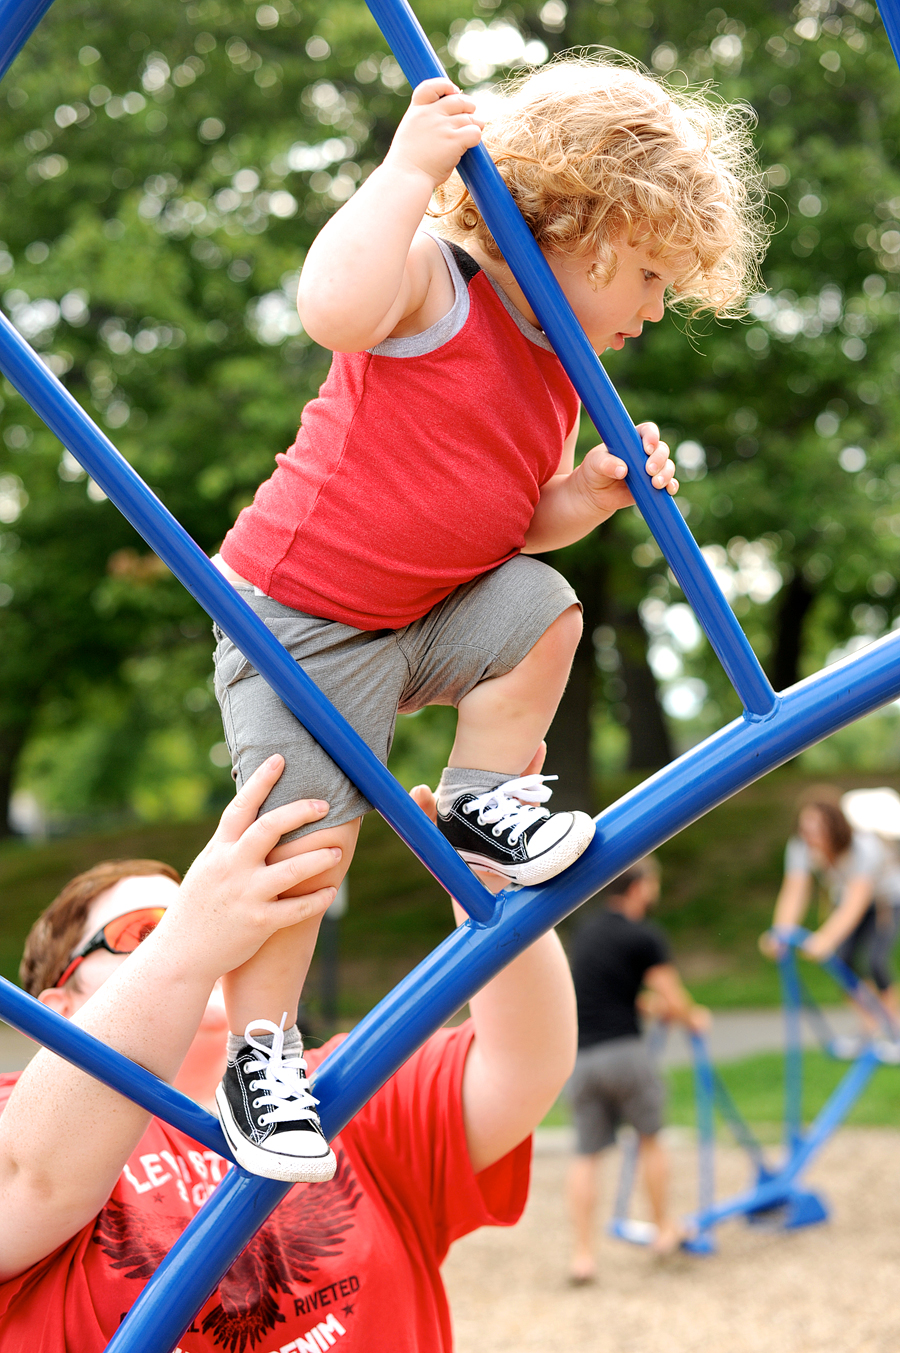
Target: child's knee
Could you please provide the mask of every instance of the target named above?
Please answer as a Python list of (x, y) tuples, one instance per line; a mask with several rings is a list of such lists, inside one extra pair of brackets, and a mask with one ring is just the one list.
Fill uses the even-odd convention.
[(570, 659), (577, 648), (583, 632), (583, 617), (581, 607), (575, 603), (561, 613), (548, 628), (543, 637), (546, 648), (551, 646)]

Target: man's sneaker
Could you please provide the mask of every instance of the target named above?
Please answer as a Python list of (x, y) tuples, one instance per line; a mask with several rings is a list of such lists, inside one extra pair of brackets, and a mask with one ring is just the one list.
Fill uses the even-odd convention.
[(439, 808), (437, 822), (442, 833), (470, 867), (496, 873), (516, 884), (526, 886), (541, 883), (555, 876), (574, 862), (584, 851), (594, 835), (595, 823), (587, 814), (578, 811), (553, 814), (540, 805), (553, 794), (544, 782), (557, 777), (537, 774), (508, 781), (490, 791), (479, 793), (464, 788), (442, 803), (444, 811)]
[[(284, 1052), (284, 1016), (280, 1027), (267, 1020), (257, 1020), (246, 1027), (243, 1044), (234, 1061), (230, 1060), (216, 1094), (221, 1126), (238, 1163), (251, 1173), (286, 1182), (320, 1182), (332, 1179), (337, 1161), (325, 1138), (315, 1108), (318, 1102), (309, 1090), (301, 1044), (299, 1051)], [(263, 1031), (272, 1036), (272, 1048), (250, 1036), (252, 1031)]]

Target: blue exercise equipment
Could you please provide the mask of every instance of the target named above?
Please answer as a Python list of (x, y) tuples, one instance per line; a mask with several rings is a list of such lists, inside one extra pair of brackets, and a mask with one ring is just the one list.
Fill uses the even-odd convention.
[(825, 1051), (835, 1055), (835, 1041), (827, 1022), (807, 991), (798, 970), (797, 951), (810, 934), (800, 926), (783, 933), (774, 932), (782, 947), (778, 961), (785, 1021), (784, 1108), (782, 1159), (777, 1163), (769, 1162), (711, 1063), (707, 1083), (712, 1083), (715, 1101), (749, 1157), (755, 1178), (749, 1189), (725, 1201), (703, 1205), (686, 1221), (693, 1237), (684, 1246), (697, 1254), (715, 1251), (714, 1228), (727, 1218), (743, 1216), (748, 1223), (789, 1230), (825, 1222), (830, 1215), (826, 1200), (803, 1183), (804, 1172), (845, 1119), (880, 1065), (896, 1065), (894, 1023), (863, 981), (842, 961), (834, 956), (821, 962), (846, 995), (864, 1008), (883, 1030), (884, 1039), (862, 1044), (848, 1070), (811, 1123), (804, 1127), (802, 1109), (803, 1087), (802, 1019), (805, 1012)]
[[(799, 973), (796, 952), (810, 933), (799, 926), (783, 933), (773, 932), (783, 948), (778, 960), (785, 1028), (784, 1059), (783, 1157), (779, 1163), (770, 1161), (711, 1060), (706, 1038), (694, 1033), (689, 1034), (694, 1072), (698, 1154), (698, 1206), (685, 1220), (689, 1235), (681, 1248), (704, 1256), (716, 1252), (714, 1228), (722, 1221), (742, 1215), (748, 1223), (789, 1230), (825, 1222), (829, 1216), (828, 1204), (818, 1193), (803, 1185), (803, 1174), (852, 1109), (880, 1065), (898, 1065), (897, 1031), (892, 1019), (865, 983), (841, 960), (833, 956), (820, 964), (881, 1029), (885, 1038), (860, 1045), (852, 1064), (809, 1128), (803, 1125), (803, 1058), (802, 1021), (805, 1014), (824, 1052), (838, 1057), (837, 1040)], [(747, 1190), (726, 1201), (715, 1203), (715, 1115), (717, 1111), (748, 1158), (754, 1183)], [(608, 1230), (611, 1235), (634, 1244), (649, 1245), (655, 1237), (654, 1225), (630, 1218), (629, 1209), (637, 1166), (638, 1146), (636, 1134), (626, 1141), (613, 1215)], [(655, 1026), (648, 1039), (649, 1051), (658, 1060), (666, 1039), (665, 1026)]]
[[(380, 1003), (325, 1063), (316, 1079), (325, 1133), (332, 1138), (410, 1054), (511, 959), (640, 857), (737, 791), (816, 742), (900, 695), (900, 632), (776, 695), (671, 497), (654, 491), (643, 471), (644, 455), (636, 430), (566, 302), (485, 149), (467, 151), (459, 168), (490, 229), (608, 447), (627, 461), (637, 503), (744, 705), (744, 714), (599, 815), (594, 841), (578, 862), (551, 883), (491, 897), (364, 744), (303, 673), (9, 322), (0, 313), (0, 370), (329, 753), (461, 904), (470, 917)], [(233, 1168), (164, 1260), (108, 1347), (116, 1353), (170, 1353), (208, 1295), (290, 1187)], [(40, 1006), (8, 982), (0, 984), (0, 1017), (227, 1157), (218, 1122), (177, 1093)], [(406, 0), (370, 0), (370, 7), (412, 86), (444, 71)], [(0, 0), (0, 76), (6, 71), (52, 0)], [(900, 48), (899, 0), (881, 0), (896, 55)]]

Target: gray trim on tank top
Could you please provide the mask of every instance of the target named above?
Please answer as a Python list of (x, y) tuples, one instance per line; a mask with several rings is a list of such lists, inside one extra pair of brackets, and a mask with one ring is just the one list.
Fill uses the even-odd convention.
[[(409, 358), (428, 354), (445, 345), (461, 331), (468, 318), (470, 306), (468, 287), (449, 244), (439, 236), (429, 233), (437, 244), (448, 268), (454, 289), (454, 302), (449, 312), (426, 330), (415, 335), (386, 339), (368, 351), (373, 355), (397, 358)], [(517, 310), (499, 285), (485, 272), (492, 287), (513, 321), (527, 339), (537, 345), (551, 351), (551, 345), (542, 331), (534, 326)]]

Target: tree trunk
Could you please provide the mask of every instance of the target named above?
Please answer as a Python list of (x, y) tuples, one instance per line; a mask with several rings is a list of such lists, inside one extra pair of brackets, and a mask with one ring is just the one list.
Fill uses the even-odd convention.
[(771, 678), (775, 691), (779, 692), (795, 684), (800, 678), (799, 665), (802, 649), (803, 627), (805, 619), (817, 595), (807, 583), (801, 572), (797, 571), (783, 592), (776, 622), (776, 640), (772, 663)]
[(616, 644), (622, 663), (620, 674), (626, 688), (625, 701), (629, 711), (628, 727), (630, 738), (628, 770), (657, 769), (672, 760), (673, 752), (668, 729), (659, 700), (657, 684), (647, 658), (647, 636), (636, 608), (617, 612), (615, 623)]
[(0, 727), (0, 840), (13, 835), (9, 820), (9, 808), (18, 761), (30, 729), (31, 719), (25, 724), (9, 724), (5, 727)]

